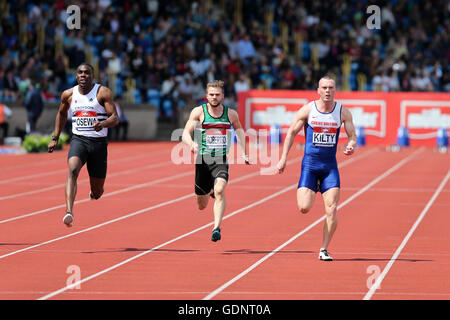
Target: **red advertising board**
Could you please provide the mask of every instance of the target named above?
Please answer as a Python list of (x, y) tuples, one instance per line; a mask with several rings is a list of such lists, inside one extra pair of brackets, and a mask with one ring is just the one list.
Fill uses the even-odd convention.
[[(406, 126), (410, 134), (411, 145), (426, 145), (431, 146), (436, 144), (436, 136), (439, 128), (446, 128), (450, 134), (450, 93), (422, 93), (414, 92), (410, 93), (400, 92), (391, 93), (375, 92), (337, 92), (335, 98), (351, 111), (355, 126), (363, 128), (366, 136), (366, 145), (391, 145), (397, 142), (397, 131), (400, 126)], [(268, 129), (273, 125), (279, 125), (285, 133), (299, 109), (308, 102), (318, 99), (317, 91), (260, 90), (253, 90), (245, 92), (241, 92), (238, 97), (238, 110), (241, 121), (245, 129)], [(346, 139), (345, 130), (342, 130), (340, 142)], [(300, 142), (303, 137), (299, 137)]]

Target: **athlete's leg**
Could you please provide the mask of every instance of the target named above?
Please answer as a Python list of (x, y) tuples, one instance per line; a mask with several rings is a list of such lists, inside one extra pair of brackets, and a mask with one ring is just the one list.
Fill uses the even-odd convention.
[(308, 213), (311, 209), (315, 201), (316, 193), (318, 190), (318, 184), (319, 178), (314, 170), (307, 164), (308, 162), (306, 157), (304, 157), (302, 162), (301, 171), (297, 192), (297, 203), (299, 211), (304, 214)]
[(337, 215), (337, 207), (340, 195), (340, 188), (331, 188), (322, 194), (323, 197), (326, 215), (323, 232), (323, 241), (322, 245), (321, 250), (326, 250), (332, 238), (337, 227), (338, 220)]
[(73, 156), (68, 159), (68, 165), (69, 169), (66, 183), (65, 192), (66, 208), (66, 212), (72, 213), (73, 205), (76, 196), (77, 190), (77, 180), (80, 171), (83, 165), (82, 161), (79, 157)]
[(214, 184), (214, 194), (215, 198), (214, 207), (214, 229), (219, 228), (225, 211), (226, 205), (225, 189), (228, 181), (223, 178), (216, 178)]
[(107, 142), (102, 140), (97, 142), (90, 142), (89, 147), (89, 154), (87, 160), (87, 170), (89, 174), (90, 184), (90, 198), (97, 200), (103, 195), (104, 191), (104, 187), (107, 171)]
[(195, 190), (197, 205), (199, 210), (204, 210), (207, 206), (209, 202), (210, 195), (209, 195), (213, 186), (213, 179), (209, 171), (207, 165), (203, 161), (203, 159), (198, 155), (196, 159), (195, 170)]
[(197, 199), (197, 203), (199, 210), (204, 210), (207, 206), (209, 202), (210, 195), (209, 194), (203, 195), (198, 195), (197, 193), (196, 197)]
[(90, 193), (91, 198), (96, 200), (99, 199), (102, 195), (104, 191), (104, 188), (105, 178), (98, 178), (90, 176), (90, 181), (91, 195)]
[(308, 188), (304, 187), (301, 187), (297, 189), (297, 201), (298, 207), (301, 213), (305, 214), (309, 212), (313, 205), (315, 200), (316, 192)]

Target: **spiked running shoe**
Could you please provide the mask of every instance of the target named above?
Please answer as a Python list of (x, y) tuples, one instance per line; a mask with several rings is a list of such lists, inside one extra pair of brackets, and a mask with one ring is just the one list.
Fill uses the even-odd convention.
[(212, 232), (212, 236), (211, 240), (214, 242), (215, 242), (221, 239), (221, 235), (220, 230), (221, 232), (220, 228), (214, 228)]
[(328, 250), (320, 250), (319, 257), (320, 260), (327, 261), (332, 261), (333, 259), (329, 254), (327, 251)]
[(68, 227), (72, 227), (74, 218), (73, 219), (73, 215), (69, 212), (67, 212), (65, 216), (63, 218), (63, 223)]

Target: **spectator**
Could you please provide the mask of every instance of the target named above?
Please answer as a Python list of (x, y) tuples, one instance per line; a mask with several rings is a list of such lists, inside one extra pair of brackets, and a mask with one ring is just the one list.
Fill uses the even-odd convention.
[(231, 60), (235, 60), (240, 58), (239, 45), (238, 35), (234, 35), (232, 41), (231, 40), (228, 44), (228, 52)]
[(195, 104), (200, 104), (206, 96), (206, 92), (204, 86), (199, 77), (193, 79), (193, 89), (192, 93)]
[[(125, 93), (141, 99), (143, 103), (150, 101), (146, 93), (149, 88), (160, 90), (163, 82), (170, 77), (199, 77), (202, 82), (217, 78), (236, 81), (241, 73), (247, 73), (251, 77), (250, 89), (261, 88), (269, 89), (282, 88), (315, 90), (318, 78), (327, 69), (336, 73), (337, 87), (342, 86), (341, 79), (352, 79), (362, 72), (367, 78), (367, 82), (377, 84), (385, 71), (393, 70), (400, 84), (399, 90), (447, 90), (450, 86), (448, 79), (450, 52), (448, 48), (447, 5), (445, 1), (406, 1), (389, 0), (382, 2), (382, 29), (370, 31), (363, 22), (364, 2), (355, 2), (351, 6), (344, 1), (337, 2), (289, 0), (275, 1), (269, 5), (252, 6), (248, 0), (243, 2), (240, 23), (235, 18), (236, 5), (234, 0), (214, 2), (196, 1), (192, 3), (150, 0), (142, 2), (95, 0), (82, 4), (82, 30), (68, 30), (65, 24), (67, 17), (66, 2), (26, 1), (6, 2), (0, 32), (0, 67), (5, 70), (2, 100), (24, 99), (30, 80), (55, 77), (57, 88), (56, 96), (73, 85), (74, 79), (65, 73), (81, 60), (90, 59), (100, 71), (99, 77), (106, 81), (105, 85), (111, 85), (105, 75), (114, 52), (121, 61), (121, 72), (117, 72), (117, 82), (124, 84), (131, 78), (136, 84), (139, 94)], [(351, 58), (353, 77), (342, 77), (342, 65), (348, 53)], [(41, 40), (36, 31), (39, 24), (44, 25), (43, 52), (39, 50)], [(16, 24), (24, 9), (28, 7), (26, 23)], [(319, 64), (312, 63), (314, 45), (318, 48)], [(287, 41), (281, 36), (283, 23), (288, 26)], [(271, 26), (266, 24), (267, 13), (273, 13)], [(397, 90), (392, 78), (386, 90)], [(412, 72), (419, 67), (420, 78), (412, 77)], [(186, 83), (176, 84), (183, 91)], [(227, 95), (227, 99), (232, 99), (235, 91), (231, 88), (233, 94)], [(350, 89), (357, 90), (353, 84)]]
[(434, 88), (432, 83), (429, 77), (427, 77), (423, 71), (419, 70), (420, 71), (416, 71), (413, 75), (413, 79), (412, 77), (411, 82), (412, 91), (434, 91)]
[(234, 83), (234, 93), (237, 98), (239, 92), (242, 92), (250, 90), (250, 81), (248, 77), (245, 73), (241, 73), (239, 76), (239, 79), (235, 82)]
[(243, 39), (240, 39), (237, 43), (237, 47), (239, 54), (240, 59), (244, 62), (245, 62), (254, 57), (256, 53), (254, 46), (251, 40), (250, 39), (249, 35), (245, 35)]
[(5, 48), (5, 49), (4, 53), (0, 56), (0, 67), (4, 68), (2, 69), (7, 69), (11, 67), (15, 62), (14, 56), (9, 48)]
[(27, 116), (26, 133), (28, 134), (32, 133), (36, 131), (36, 126), (37, 122), (43, 111), (44, 103), (40, 88), (40, 84), (36, 83), (35, 85), (31, 84), (29, 86), (24, 103), (27, 111)]
[(280, 75), (282, 78), (281, 85), (281, 89), (285, 89), (288, 90), (293, 88), (294, 82), (296, 78), (296, 77), (292, 68), (288, 65), (284, 66), (283, 66), (280, 71)]
[(260, 73), (260, 66), (257, 64), (252, 64), (251, 67), (249, 76), (252, 89), (253, 88), (259, 88), (261, 83)]
[(12, 113), (11, 109), (6, 105), (0, 103), (0, 127), (2, 130), (3, 135), (2, 136), (2, 141), (8, 136), (8, 132), (9, 124), (7, 120), (10, 116), (11, 118)]
[(54, 73), (57, 78), (60, 85), (59, 89), (61, 92), (66, 89), (63, 87), (66, 85), (67, 79), (67, 67), (68, 67), (65, 55), (61, 50), (56, 56), (55, 58), (54, 67)]
[(13, 71), (9, 69), (6, 74), (4, 78), (4, 90), (3, 97), (8, 101), (15, 101), (18, 96), (18, 91), (19, 85), (18, 87), (18, 82), (14, 76)]
[(161, 97), (160, 102), (160, 107), (159, 105), (161, 117), (167, 117), (166, 113), (167, 113), (165, 109), (164, 108), (165, 104), (170, 104), (171, 108), (170, 112), (172, 112), (176, 111), (174, 109), (176, 101), (174, 94), (176, 86), (175, 76), (171, 75), (166, 79), (162, 82), (160, 93)]
[(411, 75), (407, 70), (404, 75), (401, 81), (400, 88), (403, 91), (411, 91)]
[(442, 90), (441, 81), (443, 78), (443, 67), (439, 61), (435, 61), (434, 65), (432, 67), (430, 74), (431, 81), (436, 91), (440, 91)]
[(388, 90), (391, 92), (399, 91), (400, 89), (400, 85), (397, 73), (394, 70), (390, 69), (387, 73), (387, 82)]
[(0, 100), (3, 96), (3, 94), (5, 90), (5, 70), (0, 65)]
[(117, 141), (120, 140), (124, 141), (128, 140), (128, 132), (129, 122), (123, 110), (122, 105), (121, 97), (119, 96), (118, 96), (115, 101), (115, 105), (119, 120), (119, 122), (117, 126), (113, 127), (110, 131), (110, 138)]
[(192, 79), (189, 75), (185, 75), (179, 84), (179, 89), (180, 99), (181, 99), (189, 106), (193, 105), (194, 103), (193, 96), (194, 86), (192, 80)]
[(373, 89), (373, 91), (384, 91), (383, 88), (383, 81), (382, 76), (380, 72), (377, 72), (373, 78), (372, 77), (371, 85)]
[(447, 71), (447, 73), (443, 74), (442, 80), (443, 86), (443, 90), (446, 92), (450, 92), (450, 75)]
[(25, 100), (26, 96), (31, 84), (31, 80), (28, 75), (28, 73), (26, 69), (24, 69), (21, 74), (21, 76), (18, 87), (19, 89), (19, 97), (22, 101)]

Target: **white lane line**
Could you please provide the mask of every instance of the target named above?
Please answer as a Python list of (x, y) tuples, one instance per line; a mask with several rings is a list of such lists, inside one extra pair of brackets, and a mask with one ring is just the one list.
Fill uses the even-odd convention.
[[(132, 173), (143, 170), (164, 166), (172, 163), (170, 160), (165, 162), (143, 166), (121, 171), (114, 172), (108, 175), (108, 179), (126, 174)], [(54, 185), (50, 187), (41, 188), (34, 190), (0, 197), (0, 201), (19, 197), (34, 194), (64, 187), (66, 183), (61, 183), (63, 184)], [(78, 185), (84, 183), (89, 182), (89, 178), (78, 180)], [(67, 171), (66, 169), (63, 171)]]
[(29, 175), (18, 177), (2, 180), (1, 179), (0, 184), (9, 184), (13, 182), (19, 181), (36, 178), (42, 177), (46, 176), (59, 174), (67, 171), (67, 169), (59, 169), (57, 170), (51, 170), (41, 173)]
[[(256, 262), (236, 276), (203, 298), (203, 300), (209, 300), (246, 275), (272, 256), (301, 236), (313, 228), (326, 218), (326, 215), (323, 216), (295, 235), (275, 249)], [(413, 158), (420, 152), (424, 150), (422, 149), (417, 150), (382, 174), (373, 180), (368, 184), (360, 190), (348, 198), (343, 202), (339, 205), (337, 209), (339, 210), (372, 187), (374, 185), (398, 169)]]
[[(0, 224), (1, 224), (17, 220), (44, 213), (63, 208), (65, 208), (65, 204), (52, 207), (14, 217), (2, 220), (0, 220)], [(249, 177), (258, 175), (258, 173), (254, 173), (249, 176), (248, 175), (234, 179), (229, 183), (235, 183)], [(365, 157), (376, 151), (376, 149), (372, 149), (367, 152), (362, 154), (361, 156)], [(89, 201), (89, 197), (81, 200), (75, 201), (74, 205), (77, 204)], [(269, 168), (265, 168), (261, 169), (262, 173), (265, 170), (270, 171), (274, 171), (274, 166)], [(41, 191), (44, 189), (39, 189), (41, 190), (32, 191), (21, 194), (21, 195), (26, 194), (36, 193)], [(297, 162), (297, 159), (292, 159), (287, 162), (288, 165)], [(147, 187), (146, 183), (132, 187), (134, 188)], [(129, 188), (125, 189), (121, 189), (117, 191), (120, 191), (113, 194), (129, 191)], [(346, 161), (354, 161), (358, 159), (358, 156)], [(111, 193), (103, 194), (103, 198), (107, 197), (111, 195)], [(10, 198), (14, 196), (7, 196), (0, 198), (1, 201), (4, 198)], [(48, 190), (47, 191), (56, 187), (49, 187), (45, 189)], [(158, 183), (162, 181), (160, 180), (158, 180)], [(114, 176), (114, 174), (109, 175)], [(118, 175), (117, 172), (115, 175)], [(167, 181), (169, 180), (162, 180)]]
[[(190, 172), (186, 172), (179, 174), (164, 178), (153, 180), (149, 182), (136, 185), (118, 190), (114, 191), (108, 193), (103, 195), (102, 198), (106, 198), (114, 195), (130, 191), (137, 189), (151, 186), (159, 183), (168, 181), (176, 179), (187, 176), (193, 174)], [(65, 208), (65, 204), (61, 205), (55, 206), (45, 209), (18, 216), (0, 221), (0, 225), (1, 224), (17, 220), (44, 213), (59, 209)], [(90, 197), (80, 200), (74, 201), (74, 205), (78, 205), (78, 204), (90, 201)]]
[[(144, 295), (165, 295), (169, 296), (180, 295), (200, 295), (207, 294), (209, 291), (87, 291), (73, 290), (65, 293), (71, 295), (117, 295), (121, 296)], [(318, 292), (310, 291), (303, 292), (301, 291), (288, 291), (278, 292), (274, 291), (270, 292), (268, 291), (263, 292), (253, 291), (228, 291), (223, 293), (231, 296), (236, 295), (245, 295), (254, 296), (258, 295), (262, 296), (273, 295), (287, 296), (289, 300), (289, 296), (298, 295), (303, 295), (307, 296), (318, 295), (346, 296), (353, 295), (357, 296), (364, 294), (364, 291), (345, 292), (323, 291)], [(399, 296), (411, 296), (411, 298), (426, 297), (434, 296), (439, 297), (450, 297), (450, 293), (418, 292), (394, 292), (390, 295)], [(46, 291), (0, 291), (0, 295), (42, 295), (46, 293)]]
[[(65, 204), (60, 204), (62, 205), (55, 206), (37, 211), (6, 219), (0, 220), (0, 224), (1, 224), (17, 220), (44, 213), (63, 208), (65, 208)], [(135, 189), (149, 186), (148, 182), (123, 189), (118, 190), (114, 192), (110, 192), (103, 195), (102, 198), (103, 198), (120, 193), (129, 191)], [(249, 175), (242, 176), (232, 180), (230, 183), (235, 183), (237, 182), (259, 174), (260, 173), (256, 172)], [(161, 179), (150, 182), (150, 185), (171, 180), (170, 178), (168, 179)], [(86, 202), (90, 200), (88, 197), (84, 199), (75, 201), (73, 205)], [(297, 159), (293, 159), (287, 162), (291, 164), (297, 161)], [(35, 193), (33, 190), (27, 193)], [(372, 153), (370, 151), (364, 154)], [(54, 188), (55, 187), (50, 187), (46, 189)], [(111, 174), (110, 177), (115, 175)], [(373, 153), (374, 149), (371, 150)], [(11, 197), (10, 195), (6, 197)], [(129, 170), (135, 170), (131, 169)]]
[(180, 197), (151, 206), (134, 212), (120, 217), (115, 219), (110, 220), (100, 224), (95, 225), (91, 227), (63, 236), (46, 241), (41, 243), (8, 253), (0, 256), (0, 260), (10, 256), (42, 246), (48, 244), (80, 234), (93, 230), (97, 229), (104, 226), (126, 219), (155, 209), (171, 204), (181, 201), (190, 197), (194, 194), (190, 194)]
[[(26, 251), (60, 240), (82, 233), (86, 232), (111, 223), (119, 221), (132, 216), (180, 201), (188, 198), (194, 196), (191, 192), (188, 194), (175, 199), (171, 200), (137, 211), (116, 219), (85, 229), (79, 231), (65, 236), (54, 239), (28, 247), (0, 256), (0, 259), (22, 252)], [(124, 192), (143, 187), (143, 185), (147, 186), (186, 176), (192, 174), (192, 172), (186, 172), (175, 176), (159, 179), (140, 185), (138, 185), (115, 191), (103, 196), (106, 197), (118, 194)], [(25, 215), (8, 219), (6, 220), (0, 221), (0, 224), (3, 223), (20, 219), (30, 216), (50, 211), (56, 208), (66, 207), (64, 204), (59, 206), (50, 208)], [(259, 175), (259, 171), (258, 171), (242, 176), (229, 182), (231, 184)], [(91, 200), (88, 198), (74, 202), (76, 204), (89, 201)], [(287, 162), (287, 165), (297, 162), (297, 158)]]
[[(146, 208), (106, 222), (83, 230), (41, 243), (28, 247), (0, 256), (0, 259), (2, 259), (15, 254), (33, 249), (37, 247), (70, 237), (82, 233), (122, 220), (126, 218), (162, 207), (188, 198), (194, 196), (193, 192), (183, 196)], [(174, 176), (151, 181), (151, 182), (146, 183), (111, 192), (102, 197), (107, 197), (146, 186), (154, 185), (163, 182), (193, 174), (190, 170), (189, 172), (182, 173)], [(62, 205), (50, 208), (35, 212), (29, 214), (0, 221), (0, 224), (20, 219), (34, 215), (65, 207), (65, 205)], [(238, 178), (229, 182), (231, 184), (259, 175), (259, 171), (257, 171)], [(91, 200), (88, 198), (74, 202), (76, 204), (89, 201)], [(288, 165), (298, 161), (295, 159), (288, 161)]]
[[(149, 182), (136, 185), (104, 194), (102, 198), (110, 197), (110, 196), (137, 189), (146, 187), (164, 182), (172, 180), (192, 174), (192, 172), (185, 172), (175, 176), (154, 180)], [(37, 211), (22, 215), (2, 220), (0, 220), (0, 224), (1, 224), (17, 220), (44, 213), (63, 208), (65, 208), (65, 204), (60, 204), (62, 205), (55, 206)], [(255, 172), (232, 180), (229, 184), (233, 183), (250, 178), (259, 174), (259, 172)], [(78, 204), (90, 201), (90, 198), (86, 198), (84, 199), (75, 201), (73, 205), (78, 205)]]
[[(146, 251), (139, 254), (101, 271), (78, 281), (72, 284), (51, 293), (38, 299), (41, 300), (46, 300), (59, 294), (69, 289), (76, 287), (82, 283), (89, 281), (117, 268), (141, 257), (158, 249), (184, 238), (197, 232), (213, 225), (213, 222), (212, 222), (186, 233), (166, 242)], [(297, 188), (297, 184), (285, 188), (271, 195), (261, 199), (237, 210), (223, 217), (223, 220), (227, 219), (241, 212), (263, 203), (284, 193), (293, 189)], [(342, 163), (340, 167), (344, 167), (349, 164), (355, 161), (355, 158), (360, 159), (364, 158), (372, 153), (370, 151), (359, 156), (357, 156)], [(294, 159), (287, 162), (287, 165), (298, 162), (298, 159)], [(248, 175), (248, 176), (259, 175), (260, 173), (259, 171), (254, 173)]]
[(366, 294), (362, 300), (370, 300), (373, 295), (380, 286), (383, 280), (396, 260), (418, 226), (444, 187), (450, 177), (450, 171), (448, 171), (446, 175), (425, 207), (403, 240), (382, 272)]
[[(213, 225), (215, 223), (211, 222), (182, 235), (170, 240), (155, 247), (132, 257), (112, 266), (94, 274), (58, 290), (38, 299), (39, 300), (46, 300), (63, 292), (69, 289), (76, 287), (81, 284), (90, 280), (98, 277), (104, 274), (117, 268), (152, 252), (195, 233)], [(297, 185), (293, 185), (283, 189), (271, 195), (261, 199), (237, 210), (223, 217), (223, 219), (229, 218), (241, 212), (256, 206), (263, 203), (284, 193), (297, 187)]]
[[(431, 192), (435, 190), (436, 189), (430, 188), (373, 188), (372, 191), (387, 192), (396, 192), (400, 193), (404, 192), (405, 193), (418, 193)], [(340, 189), (343, 190), (350, 190), (354, 191), (360, 189), (356, 187), (347, 187), (345, 188)], [(450, 192), (450, 188), (449, 187), (446, 191), (445, 187), (442, 191), (443, 192)]]
[[(63, 161), (67, 160), (68, 148), (67, 150), (63, 150), (56, 155), (49, 158), (45, 158), (44, 161), (38, 161), (35, 159), (30, 163), (15, 165), (9, 165), (6, 167), (0, 167), (0, 175), (6, 172), (22, 168), (26, 168), (28, 169), (32, 167), (47, 167), (51, 164), (55, 162), (56, 163), (60, 163)], [(109, 155), (111, 159), (117, 156), (119, 157), (117, 160), (124, 159), (120, 157), (124, 153), (129, 154), (128, 150), (124, 149), (116, 150), (118, 149), (113, 149), (112, 151), (108, 151)], [(144, 155), (131, 156), (134, 158), (144, 157), (148, 156), (148, 152), (152, 152), (152, 154), (158, 154), (163, 153), (168, 151), (162, 150), (153, 152), (147, 148), (143, 148), (139, 151), (146, 154)], [(25, 154), (24, 157), (30, 158), (28, 154)], [(135, 151), (138, 149), (134, 148), (133, 150)], [(44, 156), (43, 154), (40, 155)]]
[[(47, 176), (66, 172), (69, 170), (66, 168), (62, 169), (54, 170), (47, 170), (44, 172), (39, 173), (35, 174), (12, 178), (3, 180), (0, 180), (0, 184), (8, 184), (13, 182), (25, 180)], [(116, 159), (108, 160), (109, 164), (119, 163), (134, 160), (141, 158), (148, 157), (148, 154), (141, 154), (133, 156), (132, 156)], [(47, 162), (39, 162), (43, 164), (47, 168), (49, 167), (48, 166)], [(160, 151), (152, 154), (152, 155), (166, 152), (168, 151)]]

